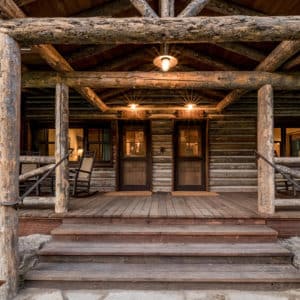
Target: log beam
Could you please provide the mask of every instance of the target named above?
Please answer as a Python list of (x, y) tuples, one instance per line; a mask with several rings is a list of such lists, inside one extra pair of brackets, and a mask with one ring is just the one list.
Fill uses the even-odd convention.
[(55, 157), (49, 156), (20, 156), (20, 163), (35, 163), (46, 164), (50, 164), (55, 163)]
[(130, 0), (131, 4), (139, 11), (142, 16), (152, 18), (158, 18), (158, 16), (156, 13), (148, 3), (147, 1), (143, 0)]
[(242, 41), (253, 41), (257, 42), (266, 41), (280, 41), (286, 39), (295, 40), (300, 38), (300, 16), (286, 16), (264, 17), (242, 16), (223, 16), (221, 17), (164, 18), (160, 19), (154, 18), (101, 18), (97, 17), (93, 18), (33, 18), (6, 20), (0, 22), (0, 32), (7, 34), (22, 43), (29, 44), (40, 44), (44, 43), (61, 44), (94, 44), (131, 43), (135, 44), (148, 43), (188, 43), (211, 42)]
[(72, 72), (64, 74), (59, 74), (52, 72), (38, 72), (24, 73), (22, 81), (24, 87), (39, 88), (54, 87), (58, 81), (60, 81), (71, 87), (90, 86), (97, 88), (149, 88), (156, 89), (160, 88), (173, 89), (199, 88), (212, 89), (256, 89), (266, 84), (272, 84), (273, 87), (279, 90), (295, 90), (300, 89), (300, 75), (296, 74), (283, 74), (255, 71), (204, 71), (200, 72), (170, 72), (166, 73), (160, 72)]
[[(258, 103), (257, 126), (257, 149), (258, 153), (262, 154), (266, 159), (272, 163), (274, 163), (274, 147), (273, 130), (274, 126), (273, 115), (273, 90), (271, 85), (266, 85), (258, 90)], [(275, 197), (275, 189), (274, 168), (259, 156), (258, 161), (258, 212), (265, 214), (273, 214), (275, 211), (274, 201)]]
[(43, 174), (51, 169), (56, 165), (54, 164), (51, 164), (37, 168), (33, 170), (20, 175), (19, 178), (19, 182), (25, 181), (30, 178)]
[(0, 92), (0, 151), (1, 155), (0, 164), (0, 279), (6, 282), (0, 289), (0, 299), (5, 299), (9, 300), (14, 298), (17, 292), (18, 282), (18, 217), (16, 209), (12, 205), (18, 201), (19, 193), (19, 186), (18, 182), (19, 172), (19, 151), (20, 129), (20, 105), (21, 101), (20, 97), (21, 89), (21, 56), (18, 44), (10, 37), (0, 33)]
[(186, 17), (190, 17), (197, 16), (209, 2), (211, 0), (192, 0), (186, 7), (183, 11), (181, 11), (179, 15), (177, 17), (181, 18)]
[[(35, 46), (35, 47), (40, 55), (55, 71), (62, 72), (69, 72), (75, 70), (71, 66), (59, 53), (52, 45), (46, 44), (48, 45), (43, 44)], [(103, 111), (107, 110), (108, 108), (102, 100), (98, 97), (94, 91), (87, 87), (77, 89), (77, 92), (83, 96), (86, 100), (96, 107)], [(13, 0), (6, 0), (5, 3), (0, 2), (0, 9), (4, 11), (10, 18), (26, 18), (25, 14), (17, 5)]]
[[(61, 83), (57, 83), (56, 88), (56, 104), (55, 109), (56, 113), (55, 124), (55, 155), (56, 163), (60, 162), (68, 153), (68, 141), (69, 107), (69, 89), (65, 84)], [(68, 159), (65, 159), (56, 169), (56, 190), (55, 213), (63, 213), (68, 210), (69, 194), (69, 180)]]
[[(300, 50), (300, 41), (283, 41), (256, 67), (255, 71), (262, 71), (273, 72), (278, 68), (286, 61), (296, 53)], [(247, 90), (243, 90), (235, 90), (231, 92), (220, 101), (217, 106), (217, 110), (220, 112), (228, 106), (239, 99), (242, 96), (248, 92)]]

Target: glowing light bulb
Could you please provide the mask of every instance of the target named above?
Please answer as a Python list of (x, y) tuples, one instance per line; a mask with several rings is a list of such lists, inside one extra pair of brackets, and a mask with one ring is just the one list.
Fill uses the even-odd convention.
[(132, 110), (136, 110), (138, 106), (138, 104), (134, 103), (130, 103), (132, 104), (129, 104), (130, 109)]
[(170, 69), (170, 59), (167, 57), (163, 57), (161, 60), (161, 65), (162, 71), (166, 72), (167, 71)]
[(195, 104), (191, 103), (190, 103), (186, 105), (187, 110), (192, 110), (194, 108)]

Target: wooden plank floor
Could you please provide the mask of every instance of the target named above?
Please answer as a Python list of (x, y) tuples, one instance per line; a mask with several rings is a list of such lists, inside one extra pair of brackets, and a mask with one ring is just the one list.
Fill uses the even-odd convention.
[[(19, 210), (19, 217), (40, 217), (44, 218), (67, 217), (111, 217), (150, 218), (260, 218), (264, 217), (257, 213), (257, 193), (221, 193), (217, 195), (207, 196), (173, 196), (169, 194), (162, 194), (158, 193), (150, 196), (114, 196), (103, 194), (98, 194), (88, 198), (75, 198), (70, 200), (70, 210), (66, 214), (58, 215), (54, 213), (53, 208), (45, 209), (40, 209), (32, 207), (24, 208)], [(272, 217), (277, 218), (300, 218), (300, 211), (284, 211), (278, 212)]]

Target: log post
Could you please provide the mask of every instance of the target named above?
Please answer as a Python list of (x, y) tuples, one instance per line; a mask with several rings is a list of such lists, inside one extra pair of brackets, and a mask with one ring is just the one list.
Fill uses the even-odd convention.
[(17, 292), (18, 278), (18, 220), (17, 211), (12, 204), (18, 202), (19, 190), (19, 185), (18, 181), (19, 173), (19, 151), (20, 129), (20, 102), (21, 80), (21, 60), (19, 47), (17, 43), (7, 35), (0, 33), (0, 129), (0, 225), (0, 280), (4, 280), (5, 284), (0, 289), (0, 299), (13, 299)]
[[(258, 103), (257, 126), (257, 145), (258, 153), (260, 153), (268, 160), (272, 163), (274, 163), (274, 159), (273, 122), (273, 89), (271, 85), (266, 85), (259, 89), (258, 94)], [(274, 202), (275, 194), (275, 189), (274, 168), (261, 158), (258, 158), (258, 212), (266, 214), (273, 214), (275, 210)]]
[[(55, 141), (55, 159), (57, 164), (68, 152), (68, 141), (69, 109), (68, 107), (69, 103), (69, 87), (62, 83), (58, 83), (56, 86), (56, 92), (55, 125), (56, 132)], [(66, 158), (56, 169), (56, 190), (55, 213), (63, 213), (68, 210), (69, 192), (69, 178), (68, 161)]]

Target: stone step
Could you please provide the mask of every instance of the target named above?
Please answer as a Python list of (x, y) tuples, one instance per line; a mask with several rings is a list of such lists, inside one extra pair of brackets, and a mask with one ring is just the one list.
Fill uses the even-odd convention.
[(277, 243), (174, 243), (139, 243), (93, 242), (55, 241), (47, 244), (39, 251), (40, 261), (47, 262), (76, 262), (131, 263), (219, 263), (223, 264), (228, 263), (244, 263), (248, 264), (252, 263), (275, 264), (290, 264), (292, 260), (292, 254), (286, 249)]
[(51, 232), (54, 240), (69, 240), (78, 241), (91, 240), (112, 241), (114, 242), (119, 241), (134, 242), (138, 241), (143, 242), (231, 242), (274, 242), (277, 238), (277, 232), (271, 228), (264, 225), (162, 225), (150, 224), (137, 226), (136, 224), (63, 224)]
[(138, 289), (169, 289), (173, 288), (182, 289), (186, 288), (201, 289), (219, 288), (252, 289), (256, 290), (261, 289), (283, 289), (300, 286), (300, 271), (290, 265), (248, 264), (250, 265), (240, 264), (134, 264), (112, 263), (39, 263), (35, 268), (26, 274), (26, 287), (73, 289), (94, 288), (109, 288), (125, 289), (129, 288)]

